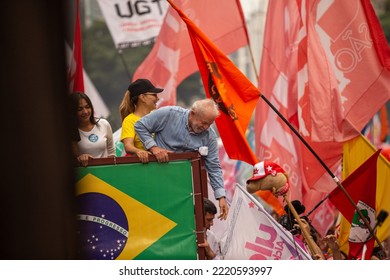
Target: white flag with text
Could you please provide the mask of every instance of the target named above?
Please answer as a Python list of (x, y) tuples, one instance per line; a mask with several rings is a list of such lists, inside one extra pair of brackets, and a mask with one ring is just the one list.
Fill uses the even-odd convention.
[(226, 231), (221, 240), (221, 249), (224, 260), (308, 260), (312, 259), (306, 250), (301, 247), (302, 243), (295, 239), (293, 235), (279, 224), (264, 208), (259, 202), (240, 185), (236, 184), (233, 198), (227, 221), (228, 225)]
[(114, 1), (108, 0), (97, 0), (109, 30), (113, 38), (116, 48), (135, 47), (151, 43), (158, 35), (160, 31), (162, 23), (168, 7), (168, 3), (165, 1), (160, 1), (150, 0), (138, 1), (118, 0)]

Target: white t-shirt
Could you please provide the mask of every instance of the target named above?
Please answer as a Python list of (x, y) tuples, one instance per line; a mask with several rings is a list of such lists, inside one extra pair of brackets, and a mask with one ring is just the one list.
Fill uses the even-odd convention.
[(104, 119), (100, 119), (93, 129), (87, 132), (79, 129), (80, 136), (81, 140), (78, 142), (79, 154), (88, 154), (95, 158), (102, 158), (110, 156), (115, 156), (115, 149), (113, 139), (113, 135), (111, 126), (108, 121)]

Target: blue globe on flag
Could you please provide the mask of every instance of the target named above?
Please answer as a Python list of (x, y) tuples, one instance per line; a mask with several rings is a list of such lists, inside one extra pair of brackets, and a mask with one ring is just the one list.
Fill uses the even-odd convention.
[(77, 221), (77, 235), (79, 244), (78, 253), (80, 259), (95, 260), (114, 260), (120, 255), (127, 242), (129, 229), (127, 218), (122, 208), (118, 203), (108, 196), (100, 193), (88, 193), (77, 196), (77, 204), (78, 208)]

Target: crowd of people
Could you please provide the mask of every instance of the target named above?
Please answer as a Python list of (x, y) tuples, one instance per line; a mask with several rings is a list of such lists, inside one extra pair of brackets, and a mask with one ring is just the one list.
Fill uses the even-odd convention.
[[(148, 79), (139, 79), (129, 84), (119, 108), (122, 120), (121, 140), (127, 156), (137, 156), (140, 162), (148, 164), (150, 154), (154, 156), (160, 164), (168, 162), (170, 153), (179, 152), (199, 151), (202, 149), (209, 181), (219, 205), (219, 219), (226, 220), (229, 212), (224, 185), (221, 165), (219, 159), (216, 133), (211, 126), (219, 115), (219, 109), (215, 102), (208, 98), (195, 101), (188, 110), (179, 106), (166, 106), (157, 109), (158, 95), (163, 92), (163, 88), (157, 88)], [(86, 93), (76, 92), (69, 95), (71, 119), (73, 124), (71, 148), (73, 154), (78, 163), (83, 166), (88, 166), (89, 159), (96, 158), (115, 157), (115, 149), (112, 128), (108, 121), (102, 118), (95, 118), (93, 105)], [(330, 259), (339, 260), (346, 259), (347, 255), (340, 250), (334, 230), (330, 230), (323, 238), (304, 216), (299, 224), (290, 213), (287, 205), (284, 210), (287, 214), (280, 217), (275, 216), (279, 223), (301, 241), (303, 247), (307, 246), (301, 231), (307, 231), (314, 240), (318, 254), (312, 254), (313, 259)], [(211, 230), (215, 216), (218, 212), (214, 202), (204, 197), (204, 212), (205, 242), (197, 244), (200, 248), (204, 248), (207, 259), (213, 260), (222, 259), (218, 240)], [(377, 246), (373, 251), (372, 259), (382, 259), (390, 255)], [(294, 208), (300, 214), (305, 211), (304, 206), (298, 201), (293, 201)], [(385, 243), (382, 248), (388, 248), (389, 244)]]

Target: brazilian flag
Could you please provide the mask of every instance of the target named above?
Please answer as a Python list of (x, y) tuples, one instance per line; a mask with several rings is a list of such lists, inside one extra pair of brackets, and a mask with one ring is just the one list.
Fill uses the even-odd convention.
[(197, 259), (197, 250), (195, 228), (192, 169), (191, 163), (188, 159), (161, 164), (153, 161), (147, 164), (135, 163), (81, 167), (76, 168), (77, 173), (76, 194), (78, 207), (77, 220), (78, 225), (79, 255), (81, 259), (164, 260)]

